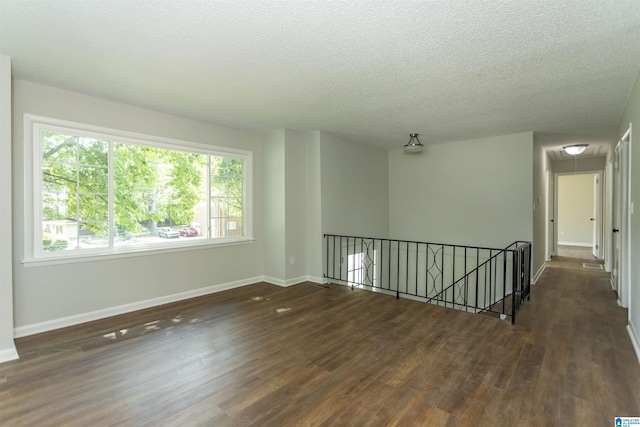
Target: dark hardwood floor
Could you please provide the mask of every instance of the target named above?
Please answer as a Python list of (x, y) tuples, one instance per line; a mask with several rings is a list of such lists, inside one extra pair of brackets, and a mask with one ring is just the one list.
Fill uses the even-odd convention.
[(613, 425), (614, 416), (640, 416), (640, 367), (626, 331), (626, 311), (618, 307), (606, 273), (582, 269), (580, 260), (559, 257), (550, 263), (518, 317), (515, 327), (508, 322), (339, 286), (327, 288), (307, 283), (288, 288), (261, 283), (212, 295), (16, 340), (21, 359), (0, 365), (0, 425), (75, 426), (188, 426), (194, 425), (247, 426), (604, 426)]
[(568, 245), (558, 245), (557, 249), (558, 255), (562, 257), (579, 258), (592, 261), (596, 259), (593, 254), (593, 248), (591, 247), (574, 246)]

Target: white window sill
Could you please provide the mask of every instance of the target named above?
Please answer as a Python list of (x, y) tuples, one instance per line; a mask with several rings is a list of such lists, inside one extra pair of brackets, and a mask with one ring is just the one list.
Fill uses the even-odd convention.
[(133, 249), (129, 247), (127, 248), (117, 248), (107, 251), (83, 253), (75, 253), (62, 256), (44, 256), (37, 258), (23, 259), (22, 263), (24, 267), (37, 267), (64, 264), (101, 261), (142, 256), (149, 256), (161, 254), (208, 249), (254, 243), (255, 239), (250, 237), (223, 238), (212, 240), (212, 239), (194, 242), (182, 245), (175, 245), (170, 247), (152, 246), (146, 246)]

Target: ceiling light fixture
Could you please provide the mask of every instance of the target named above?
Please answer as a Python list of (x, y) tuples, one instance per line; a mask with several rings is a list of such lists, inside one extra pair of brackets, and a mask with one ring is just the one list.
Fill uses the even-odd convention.
[(588, 145), (589, 144), (577, 144), (569, 146), (564, 146), (563, 148), (567, 154), (571, 155), (576, 156), (584, 152)]
[(417, 133), (411, 133), (409, 142), (405, 145), (404, 146), (404, 152), (407, 153), (413, 154), (415, 153), (419, 153), (423, 151), (424, 145), (419, 141)]

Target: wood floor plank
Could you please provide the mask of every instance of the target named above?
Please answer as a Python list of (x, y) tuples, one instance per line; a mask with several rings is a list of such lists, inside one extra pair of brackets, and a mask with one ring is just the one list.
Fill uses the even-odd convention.
[(579, 260), (559, 257), (550, 263), (518, 316), (515, 327), (507, 322), (342, 286), (322, 287), (307, 283), (283, 289), (266, 282), (16, 340), (21, 359), (0, 365), (0, 425), (51, 426), (165, 425), (268, 426), (377, 426), (400, 425), (460, 426), (489, 426), (608, 425), (615, 416), (640, 416), (640, 367), (626, 332), (626, 311), (618, 307), (604, 272), (582, 270)]

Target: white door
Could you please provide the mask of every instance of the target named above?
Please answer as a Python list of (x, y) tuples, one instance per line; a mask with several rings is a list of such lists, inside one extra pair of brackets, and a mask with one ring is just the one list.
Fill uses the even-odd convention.
[(555, 255), (555, 224), (554, 220), (555, 204), (555, 189), (554, 176), (551, 171), (547, 171), (547, 222), (546, 220), (547, 232), (546, 260), (550, 260), (551, 256)]
[(613, 200), (612, 213), (612, 223), (611, 236), (612, 258), (611, 262), (612, 266), (612, 279), (614, 289), (620, 297), (620, 293), (620, 237), (619, 228), (620, 230), (621, 217), (620, 213), (621, 209), (621, 190), (620, 153), (620, 143), (616, 148), (615, 155), (613, 177), (613, 187), (612, 196)]
[(618, 304), (623, 307), (628, 307), (630, 288), (630, 266), (629, 262), (630, 222), (629, 202), (630, 198), (630, 171), (631, 129), (630, 127), (616, 147), (614, 178), (614, 208), (612, 236), (613, 252), (613, 267), (612, 276), (614, 287), (618, 294)]
[(601, 258), (600, 249), (602, 246), (601, 235), (600, 230), (601, 226), (600, 224), (602, 215), (601, 212), (601, 195), (600, 174), (595, 174), (593, 180), (593, 207), (591, 219), (592, 229), (593, 255), (597, 258)]

